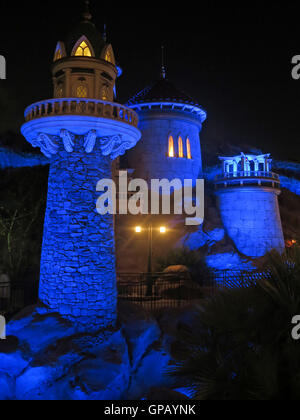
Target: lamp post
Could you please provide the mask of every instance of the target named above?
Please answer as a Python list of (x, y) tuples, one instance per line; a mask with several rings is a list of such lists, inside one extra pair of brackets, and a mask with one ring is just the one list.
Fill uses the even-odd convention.
[[(148, 261), (147, 272), (148, 274), (152, 274), (152, 268), (153, 248), (153, 226), (154, 225), (150, 224), (147, 226), (148, 238)], [(141, 233), (143, 232), (143, 228), (141, 226), (137, 226), (135, 229), (136, 234), (137, 233)], [(166, 227), (162, 226), (159, 229), (160, 234), (165, 234), (167, 231)]]
[[(152, 289), (153, 283), (152, 278), (153, 266), (152, 268), (153, 250), (153, 226), (151, 223), (147, 226), (148, 238), (148, 256), (147, 275), (148, 281), (147, 296), (151, 296), (152, 294)], [(162, 226), (159, 229), (160, 234), (165, 234), (167, 230), (166, 227)], [(143, 229), (141, 226), (137, 226), (135, 229), (136, 234), (137, 233), (142, 233)]]

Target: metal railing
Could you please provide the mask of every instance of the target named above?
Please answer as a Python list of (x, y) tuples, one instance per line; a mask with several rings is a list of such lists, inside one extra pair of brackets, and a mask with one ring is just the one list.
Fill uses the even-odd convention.
[[(126, 301), (142, 305), (145, 309), (154, 310), (166, 308), (178, 308), (199, 302), (205, 297), (214, 294), (221, 289), (246, 288), (254, 285), (259, 281), (264, 280), (269, 278), (268, 273), (225, 270), (211, 272), (204, 282), (198, 283), (192, 280), (188, 272), (184, 273), (176, 273), (168, 274), (164, 273), (142, 274), (136, 273), (132, 274), (120, 273), (117, 278), (118, 298), (121, 301)], [(37, 303), (38, 299), (38, 289), (37, 285), (30, 285), (24, 283), (0, 283), (0, 314), (11, 314), (20, 310), (26, 306)]]
[(269, 272), (249, 271), (240, 271), (225, 270), (221, 271), (214, 271), (214, 284), (217, 289), (224, 288), (228, 289), (237, 288), (246, 288), (250, 287), (254, 285), (259, 281), (266, 280), (270, 278)]
[(118, 296), (119, 300), (127, 301), (141, 305), (147, 309), (153, 310), (167, 308), (176, 308), (188, 305), (193, 301), (201, 300), (204, 296), (203, 287), (192, 281), (188, 273), (178, 273), (174, 274), (158, 273), (153, 274), (120, 274), (118, 277)]
[(238, 171), (236, 172), (222, 173), (221, 175), (217, 175), (215, 179), (216, 181), (220, 180), (224, 180), (240, 178), (261, 178), (274, 179), (279, 181), (279, 175), (273, 172), (257, 171)]
[(45, 117), (71, 115), (78, 115), (98, 117), (112, 119), (137, 127), (138, 125), (138, 116), (136, 112), (129, 108), (117, 103), (109, 102), (93, 99), (71, 98), (62, 98), (57, 99), (51, 99), (38, 102), (33, 104), (26, 108), (25, 113), (25, 118), (26, 122), (32, 121), (32, 120)]

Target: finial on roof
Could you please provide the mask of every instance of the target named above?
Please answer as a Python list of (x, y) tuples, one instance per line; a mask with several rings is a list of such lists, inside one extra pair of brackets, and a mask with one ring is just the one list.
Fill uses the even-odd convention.
[(104, 24), (103, 34), (102, 37), (105, 42), (107, 42), (107, 26), (108, 25)]
[(92, 17), (91, 13), (90, 12), (90, 2), (89, 0), (85, 0), (85, 10), (83, 14), (84, 21), (91, 21)]
[(161, 73), (161, 77), (162, 79), (166, 79), (166, 74), (165, 57), (165, 48), (162, 44), (161, 48), (162, 52), (162, 60)]

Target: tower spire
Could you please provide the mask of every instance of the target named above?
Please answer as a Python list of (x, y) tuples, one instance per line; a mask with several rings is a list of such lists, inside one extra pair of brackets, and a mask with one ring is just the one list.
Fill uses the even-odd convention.
[(107, 26), (105, 23), (103, 29), (103, 33), (102, 37), (105, 42), (107, 42)]
[(161, 73), (161, 77), (162, 79), (166, 79), (166, 74), (165, 57), (165, 48), (163, 44), (161, 47), (162, 54), (162, 58)]
[(84, 21), (87, 21), (85, 22), (91, 21), (92, 17), (92, 16), (90, 12), (90, 2), (89, 0), (85, 0), (85, 10), (83, 14)]

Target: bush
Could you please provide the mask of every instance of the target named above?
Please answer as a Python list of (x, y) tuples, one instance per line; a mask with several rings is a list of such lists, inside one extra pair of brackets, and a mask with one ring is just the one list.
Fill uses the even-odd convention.
[(225, 290), (202, 303), (195, 312), (193, 325), (183, 327), (179, 338), (182, 344), (177, 354), (178, 362), (170, 371), (170, 375), (174, 377), (180, 386), (185, 386), (192, 390), (195, 399), (206, 400), (300, 400), (300, 343), (291, 339), (292, 317), (300, 314), (300, 248), (294, 248), (281, 255), (274, 253), (269, 256), (267, 266), (271, 279), (262, 281), (250, 288)]

